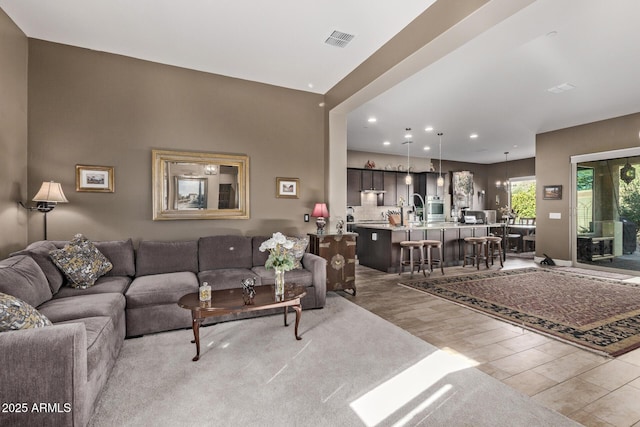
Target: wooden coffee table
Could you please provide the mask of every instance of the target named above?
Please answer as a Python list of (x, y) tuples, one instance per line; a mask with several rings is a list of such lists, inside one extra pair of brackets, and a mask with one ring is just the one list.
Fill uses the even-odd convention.
[(284, 325), (288, 327), (287, 318), (288, 308), (292, 307), (296, 313), (294, 335), (297, 340), (302, 340), (298, 333), (298, 328), (302, 310), (300, 299), (306, 295), (306, 289), (303, 285), (291, 284), (286, 284), (284, 297), (279, 302), (275, 298), (274, 285), (259, 286), (255, 287), (256, 294), (252, 305), (245, 305), (243, 295), (242, 288), (212, 291), (212, 300), (207, 302), (200, 302), (198, 293), (189, 293), (180, 298), (177, 305), (191, 311), (194, 337), (192, 343), (196, 343), (196, 356), (191, 360), (198, 361), (200, 356), (200, 347), (199, 328), (205, 318), (223, 315), (263, 310), (280, 307), (284, 307)]

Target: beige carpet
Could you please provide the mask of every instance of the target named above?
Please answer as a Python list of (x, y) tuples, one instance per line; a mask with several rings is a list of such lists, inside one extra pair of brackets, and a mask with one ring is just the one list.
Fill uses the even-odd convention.
[(203, 352), (199, 362), (190, 361), (195, 351), (190, 330), (183, 330), (157, 334), (127, 341), (90, 422), (91, 426), (358, 426), (576, 426), (574, 422), (537, 404), (530, 399), (469, 365), (467, 361), (441, 351), (375, 315), (330, 292), (325, 309), (303, 312), (300, 328), (303, 340), (295, 341), (291, 327), (283, 328), (281, 315), (226, 323), (201, 329)]

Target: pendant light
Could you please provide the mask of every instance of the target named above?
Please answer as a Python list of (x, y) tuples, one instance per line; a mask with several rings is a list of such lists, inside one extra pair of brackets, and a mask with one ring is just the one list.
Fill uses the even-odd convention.
[(442, 175), (442, 137), (443, 133), (439, 132), (437, 135), (439, 136), (439, 176), (437, 179), (437, 187), (443, 187), (444, 185), (444, 179)]
[(501, 188), (508, 192), (509, 191), (508, 170), (508, 156), (509, 152), (504, 152), (505, 156), (505, 175), (504, 180), (503, 182), (499, 181), (496, 181), (496, 188), (501, 189)]
[[(410, 145), (413, 141), (406, 139), (408, 140), (402, 143), (407, 145), (407, 174), (405, 178), (405, 184), (407, 185), (411, 185), (412, 183), (412, 178), (410, 174)], [(406, 128), (406, 132), (407, 132), (405, 136), (407, 138), (411, 138), (410, 132), (412, 128)]]

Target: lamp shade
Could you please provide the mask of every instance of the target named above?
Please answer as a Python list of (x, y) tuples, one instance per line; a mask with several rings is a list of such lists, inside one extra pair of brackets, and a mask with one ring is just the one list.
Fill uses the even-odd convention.
[(314, 217), (319, 217), (328, 218), (329, 216), (328, 210), (326, 204), (324, 203), (316, 203), (312, 212), (311, 216)]
[(43, 202), (68, 203), (68, 201), (64, 194), (60, 183), (55, 182), (51, 181), (52, 182), (43, 182), (41, 187), (38, 192), (32, 200), (38, 202)]

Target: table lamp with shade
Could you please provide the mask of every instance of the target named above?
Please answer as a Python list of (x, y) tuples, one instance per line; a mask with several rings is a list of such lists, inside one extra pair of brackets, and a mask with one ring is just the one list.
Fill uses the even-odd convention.
[(38, 203), (33, 207), (27, 207), (21, 202), (18, 203), (26, 209), (32, 211), (44, 212), (44, 239), (47, 240), (47, 213), (54, 209), (57, 203), (69, 203), (63, 191), (60, 183), (51, 181), (49, 182), (43, 182), (38, 192), (32, 200)]
[(323, 234), (325, 226), (326, 226), (326, 222), (325, 218), (329, 217), (328, 209), (325, 203), (316, 203), (312, 212), (311, 216), (317, 218), (316, 222), (317, 228), (317, 234)]

